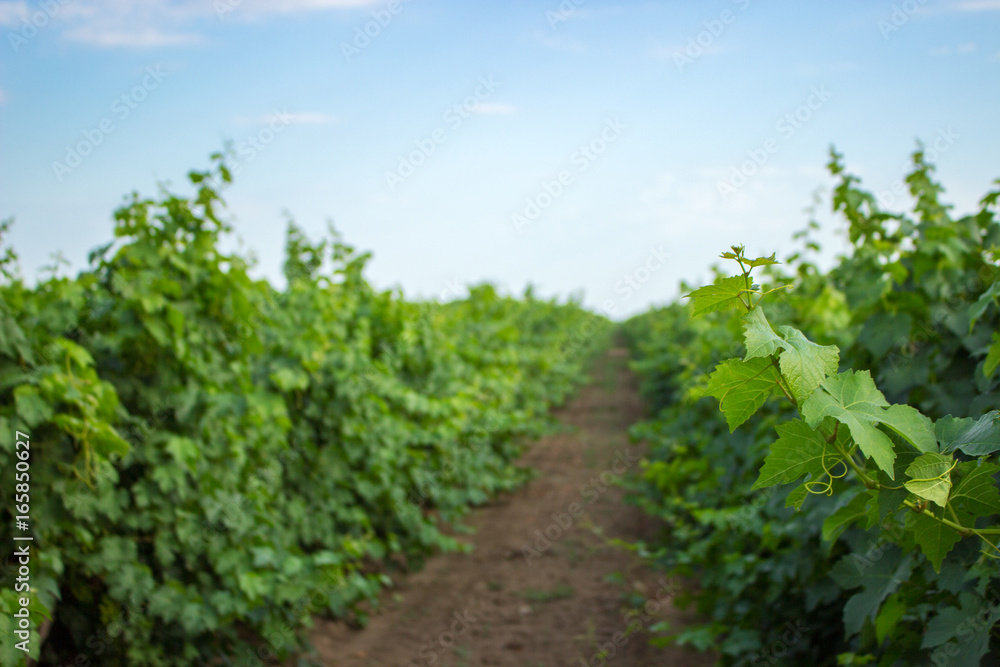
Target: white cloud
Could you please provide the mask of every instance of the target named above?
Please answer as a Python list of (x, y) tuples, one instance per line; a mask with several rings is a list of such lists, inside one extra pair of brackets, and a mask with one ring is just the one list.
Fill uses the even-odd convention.
[(357, 8), (378, 4), (378, 0), (241, 0), (219, 0), (223, 3), (226, 3), (236, 11), (245, 10), (257, 16), (269, 14), (281, 14), (328, 10)]
[(87, 25), (68, 30), (63, 34), (70, 40), (106, 48), (122, 47), (133, 48), (144, 48), (188, 44), (204, 41), (202, 36), (196, 33), (172, 33), (164, 32), (155, 28), (147, 28), (136, 30), (128, 30), (105, 27), (90, 26)]
[(933, 57), (942, 57), (951, 55), (952, 53), (965, 54), (973, 53), (976, 49), (976, 44), (972, 42), (968, 42), (957, 45), (954, 50), (950, 46), (937, 47), (929, 51), (929, 55)]
[(0, 26), (9, 27), (20, 27), (23, 18), (26, 18), (29, 14), (29, 10), (27, 4), (24, 0), (18, 0), (16, 1), (0, 1)]
[[(197, 28), (226, 21), (257, 20), (268, 16), (351, 9), (377, 4), (377, 0), (106, 0), (74, 0), (65, 4), (56, 3), (49, 19), (63, 28), (62, 35), (68, 40), (104, 48), (144, 48), (195, 43), (204, 40)], [(19, 27), (23, 19), (30, 16), (33, 9), (25, 0), (0, 0), (0, 26)]]

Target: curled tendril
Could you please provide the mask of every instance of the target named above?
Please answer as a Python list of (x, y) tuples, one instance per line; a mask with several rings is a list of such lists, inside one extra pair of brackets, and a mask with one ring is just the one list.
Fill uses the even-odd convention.
[[(824, 470), (824, 475), (819, 479), (805, 482), (803, 486), (809, 494), (833, 496), (833, 481), (845, 477), (849, 469), (846, 463), (842, 457), (830, 455), (825, 455), (821, 460), (821, 464)], [(826, 456), (830, 456), (835, 460), (828, 468)], [(836, 467), (838, 464), (843, 466), (843, 470), (839, 474), (835, 474)]]

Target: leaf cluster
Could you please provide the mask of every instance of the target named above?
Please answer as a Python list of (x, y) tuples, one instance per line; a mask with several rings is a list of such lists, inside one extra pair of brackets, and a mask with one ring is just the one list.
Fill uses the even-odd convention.
[[(978, 212), (956, 220), (939, 200), (941, 190), (918, 148), (907, 181), (913, 201), (913, 213), (888, 213), (845, 172), (839, 155), (831, 150), (830, 172), (841, 181), (833, 192), (832, 207), (846, 219), (852, 251), (826, 273), (808, 260), (818, 246), (811, 240), (783, 266), (773, 256), (748, 259), (741, 245), (721, 255), (739, 266), (735, 276), (720, 272), (713, 284), (689, 291), (690, 302), (652, 311), (625, 324), (642, 387), (659, 414), (634, 430), (652, 443), (651, 461), (637, 489), (647, 510), (668, 522), (670, 538), (644, 548), (653, 559), (674, 572), (699, 575), (701, 587), (694, 601), (710, 619), (708, 625), (664, 636), (671, 641), (719, 648), (725, 664), (749, 665), (778, 659), (767, 651), (783, 641), (783, 661), (822, 664), (978, 664), (985, 652), (998, 647), (995, 595), (998, 585), (1000, 413), (996, 413), (998, 378), (997, 252), (1000, 247), (999, 190), (985, 195)], [(811, 629), (791, 643), (788, 624), (803, 619)]]

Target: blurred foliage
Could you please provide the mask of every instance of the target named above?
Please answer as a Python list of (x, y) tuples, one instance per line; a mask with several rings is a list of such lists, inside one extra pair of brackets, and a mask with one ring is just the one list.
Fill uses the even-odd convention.
[[(212, 170), (188, 174), (195, 192), (187, 197), (164, 190), (157, 199), (132, 195), (115, 214), (114, 242), (91, 253), (91, 267), (73, 279), (52, 274), (31, 287), (19, 277), (12, 249), (0, 258), (0, 462), (5, 490), (13, 483), (15, 429), (31, 434), (31, 498), (33, 631), (49, 610), (55, 620), (42, 649), (42, 664), (127, 665), (255, 664), (270, 656), (285, 657), (304, 647), (303, 632), (314, 613), (345, 617), (363, 625), (393, 567), (417, 567), (429, 552), (462, 548), (446, 531), (468, 508), (524, 481), (530, 473), (513, 465), (524, 444), (553, 428), (547, 413), (583, 380), (586, 361), (609, 340), (610, 322), (570, 303), (500, 296), (490, 284), (474, 287), (467, 298), (446, 303), (405, 301), (397, 292), (375, 290), (363, 277), (367, 254), (358, 253), (335, 234), (315, 243), (293, 224), (288, 225), (284, 290), (250, 277), (248, 260), (221, 250), (230, 245), (219, 191), (231, 178), (221, 154)], [(24, 664), (10, 627), (14, 609), (13, 508), (6, 502), (0, 508), (0, 664)]]

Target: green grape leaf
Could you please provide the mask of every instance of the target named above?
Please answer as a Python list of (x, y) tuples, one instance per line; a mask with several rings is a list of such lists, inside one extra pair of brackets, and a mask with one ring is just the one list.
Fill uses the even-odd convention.
[(892, 349), (896, 348), (901, 342), (909, 339), (912, 323), (912, 317), (906, 313), (896, 313), (878, 312), (867, 319), (862, 327), (858, 342), (871, 352), (876, 359), (881, 359)]
[(1000, 450), (1000, 412), (994, 410), (976, 420), (969, 418), (955, 418), (947, 416), (938, 420), (935, 425), (936, 436), (941, 444), (941, 452), (947, 453), (959, 450), (971, 456), (980, 456), (987, 455)]
[(846, 555), (830, 569), (830, 575), (842, 589), (847, 590), (861, 586), (862, 590), (851, 597), (844, 607), (843, 616), (844, 627), (848, 637), (852, 636), (860, 632), (866, 619), (874, 619), (883, 601), (898, 589), (899, 585), (909, 579), (913, 566), (913, 557), (908, 554), (903, 556), (898, 548), (890, 547), (878, 560), (870, 561), (865, 559), (855, 560)]
[(866, 518), (868, 511), (868, 503), (871, 497), (868, 493), (858, 493), (855, 497), (824, 520), (822, 527), (822, 540), (828, 543), (828, 552), (841, 534), (853, 524)]
[(960, 607), (947, 607), (939, 611), (928, 623), (922, 639), (921, 649), (935, 648), (950, 643), (947, 648), (934, 653), (947, 655), (948, 665), (979, 667), (982, 658), (989, 650), (990, 631), (1000, 618), (1000, 607), (993, 605), (983, 605), (983, 601), (965, 592), (960, 598)]
[(730, 359), (718, 365), (709, 378), (706, 394), (716, 397), (720, 402), (720, 409), (724, 412), (731, 432), (757, 411), (777, 385), (778, 370), (766, 359), (754, 359), (748, 362), (737, 359)]
[(773, 354), (782, 347), (784, 342), (772, 329), (761, 307), (757, 307), (750, 311), (742, 317), (745, 343), (747, 350), (744, 360), (748, 361), (755, 358), (766, 358)]
[(785, 507), (793, 507), (796, 511), (800, 510), (809, 494), (806, 484), (807, 482), (804, 483), (794, 488), (788, 495), (786, 499)]
[(198, 443), (189, 438), (180, 436), (172, 436), (167, 441), (165, 449), (169, 452), (176, 462), (192, 472), (196, 469), (198, 461), (202, 458), (201, 451), (198, 446)]
[(729, 308), (739, 307), (743, 304), (738, 296), (747, 289), (746, 279), (742, 276), (733, 276), (722, 280), (714, 284), (704, 286), (686, 295), (685, 298), (691, 298), (693, 303), (693, 317)]
[(801, 420), (797, 419), (779, 424), (775, 428), (779, 436), (777, 441), (772, 443), (757, 480), (751, 490), (792, 482), (806, 474), (811, 474), (813, 480), (817, 479), (824, 474), (823, 459), (827, 444), (821, 434)]
[(1000, 296), (1000, 282), (995, 282), (969, 307), (969, 319), (970, 317), (969, 332), (971, 333), (978, 319), (982, 317), (988, 307), (991, 303), (995, 303)]
[(946, 506), (952, 486), (950, 476), (950, 472), (954, 464), (953, 457), (935, 453), (926, 453), (915, 459), (906, 470), (906, 475), (912, 478), (904, 483), (905, 488), (915, 495), (935, 503), (942, 508)]
[(782, 345), (784, 349), (779, 358), (781, 372), (789, 384), (792, 394), (799, 403), (809, 398), (828, 375), (836, 374), (839, 362), (839, 349), (835, 346), (821, 346), (810, 341), (797, 329), (787, 326), (780, 326), (779, 331), (784, 340)]
[(114, 428), (108, 424), (103, 422), (91, 425), (90, 439), (95, 451), (106, 458), (115, 455), (122, 457), (126, 455), (130, 450), (130, 445), (128, 441), (124, 440)]
[(160, 345), (166, 347), (170, 345), (171, 339), (169, 332), (163, 322), (159, 319), (152, 317), (142, 317), (141, 320), (146, 330), (154, 339)]
[(955, 530), (934, 519), (930, 515), (934, 510), (929, 508), (922, 512), (912, 512), (907, 514), (906, 527), (913, 532), (916, 543), (931, 563), (936, 572), (940, 572), (942, 562), (944, 558), (961, 538), (960, 534)]
[(1000, 471), (1000, 466), (987, 462), (979, 464), (976, 460), (959, 464), (957, 471), (960, 476), (951, 493), (951, 502), (960, 509), (976, 517), (1000, 514), (1000, 495), (993, 477)]
[(65, 338), (59, 338), (54, 341), (52, 345), (61, 349), (64, 354), (64, 359), (75, 362), (80, 369), (93, 366), (94, 360), (90, 353), (86, 349), (75, 343)]
[(877, 421), (888, 427), (911, 443), (922, 452), (937, 452), (938, 447), (933, 424), (930, 419), (911, 406), (898, 404), (894, 404), (882, 411), (876, 412)]
[(282, 392), (289, 392), (295, 390), (304, 390), (309, 384), (309, 376), (301, 370), (283, 367), (271, 373), (271, 378)]
[(30, 385), (24, 384), (15, 388), (14, 392), (15, 406), (17, 413), (29, 427), (34, 427), (53, 418), (54, 411), (51, 405), (39, 395), (38, 389)]
[(898, 622), (908, 609), (908, 605), (900, 599), (896, 594), (888, 598), (882, 606), (875, 619), (875, 623), (876, 639), (880, 645), (884, 642), (887, 637), (891, 636)]
[(894, 475), (891, 477), (881, 470), (877, 471), (878, 481), (884, 486), (877, 490), (877, 500), (879, 512), (879, 523), (884, 522), (889, 515), (899, 509), (911, 493), (903, 487), (895, 489), (894, 479), (903, 477), (908, 466), (921, 455), (918, 451), (907, 450), (898, 453), (894, 463)]
[(743, 263), (751, 268), (763, 266), (781, 264), (776, 258), (776, 253), (772, 253), (772, 255), (765, 257), (761, 256), (753, 259), (743, 259)]
[(992, 335), (992, 344), (987, 353), (984, 363), (983, 369), (985, 377), (991, 377), (1000, 364), (1000, 333), (994, 332)]
[(763, 266), (772, 265), (781, 263), (776, 258), (776, 252), (766, 258), (762, 256), (752, 259), (742, 256), (745, 248), (742, 244), (738, 246), (731, 246), (733, 252), (724, 252), (720, 254), (720, 258), (726, 259), (737, 260), (741, 261), (743, 265), (752, 268)]
[(822, 390), (814, 392), (801, 406), (802, 415), (810, 426), (816, 427), (825, 417), (833, 417), (847, 426), (852, 436), (865, 455), (873, 459), (878, 467), (894, 480), (893, 462), (896, 456), (890, 438), (875, 426), (888, 405), (883, 395), (877, 390), (868, 371), (847, 371), (823, 381)]
[(29, 656), (32, 660), (37, 660), (40, 654), (41, 642), (39, 641), (38, 628), (33, 624), (29, 626), (28, 631), (29, 635), (27, 645), (29, 651), (25, 652), (16, 647), (22, 640), (15, 634), (15, 630), (20, 630), (17, 619), (13, 616), (13, 610), (9, 613), (0, 613), (0, 631), (3, 637), (0, 641), (0, 659), (3, 665), (10, 665), (14, 667), (27, 664), (26, 660)]

